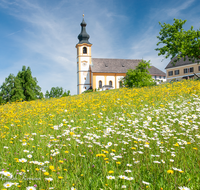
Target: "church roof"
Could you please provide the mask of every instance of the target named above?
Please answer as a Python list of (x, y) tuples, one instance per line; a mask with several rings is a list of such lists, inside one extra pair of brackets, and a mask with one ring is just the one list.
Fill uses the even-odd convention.
[[(126, 73), (128, 69), (133, 69), (133, 71), (142, 59), (112, 59), (96, 58), (92, 58), (92, 65), (91, 69), (93, 73)], [(153, 66), (151, 66), (151, 68), (149, 70), (150, 74), (153, 75), (166, 76), (166, 74), (162, 71)]]
[[(165, 69), (174, 68), (172, 67), (176, 68), (175, 67), (183, 66), (193, 64), (194, 64), (191, 60), (190, 62), (188, 57), (187, 56), (185, 61), (184, 62), (184, 58), (182, 58), (175, 63), (173, 64), (174, 59), (176, 59), (176, 57), (172, 59), (166, 67)], [(200, 60), (198, 60), (194, 62), (197, 63), (197, 61), (200, 61)]]

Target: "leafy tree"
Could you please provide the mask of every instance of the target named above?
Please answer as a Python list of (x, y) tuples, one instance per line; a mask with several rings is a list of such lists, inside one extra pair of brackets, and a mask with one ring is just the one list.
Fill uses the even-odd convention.
[(12, 90), (14, 89), (15, 77), (13, 74), (10, 74), (6, 79), (5, 77), (5, 82), (3, 82), (2, 86), (0, 88), (1, 90), (0, 95), (2, 98), (2, 103), (11, 102), (12, 94)]
[(149, 73), (148, 69), (152, 66), (150, 66), (150, 61), (147, 61), (143, 60), (137, 65), (135, 70), (129, 69), (126, 74), (126, 75), (123, 80), (124, 85), (127, 87), (139, 87), (150, 86), (155, 85), (155, 83), (152, 77)]
[(29, 66), (26, 70), (26, 66), (23, 66), (21, 71), (18, 72), (17, 77), (20, 81), (20, 83), (22, 87), (24, 96), (26, 101), (34, 100), (38, 98), (43, 98), (43, 94), (41, 92), (41, 86), (40, 88), (37, 84), (38, 82), (36, 78), (34, 77), (32, 77), (32, 73), (30, 68)]
[(20, 83), (20, 80), (16, 77), (15, 76), (14, 87), (11, 91), (12, 97), (11, 98), (11, 102), (13, 102), (23, 100), (25, 99), (25, 96), (24, 96), (22, 87)]
[(50, 96), (50, 94), (48, 90), (47, 90), (45, 94), (45, 98), (49, 98)]
[(175, 64), (178, 60), (184, 57), (184, 61), (187, 57), (194, 62), (200, 58), (200, 32), (198, 29), (197, 31), (193, 30), (193, 26), (191, 26), (190, 30), (186, 31), (182, 28), (183, 24), (185, 24), (187, 20), (182, 21), (181, 19), (174, 19), (174, 21), (173, 25), (168, 24), (164, 23), (163, 25), (159, 22), (162, 28), (159, 33), (161, 35), (156, 37), (160, 40), (157, 44), (157, 46), (161, 44), (164, 44), (164, 46), (160, 48), (157, 48), (154, 50), (159, 51), (158, 55), (164, 55), (167, 59), (170, 55), (172, 60), (174, 58), (173, 64), (174, 63)]
[(63, 97), (70, 96), (70, 90), (66, 91), (68, 92), (65, 91), (62, 96)]

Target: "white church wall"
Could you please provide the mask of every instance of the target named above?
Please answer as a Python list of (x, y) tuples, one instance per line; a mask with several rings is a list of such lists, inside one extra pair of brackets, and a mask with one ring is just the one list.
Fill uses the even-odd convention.
[(117, 81), (116, 79), (117, 83), (116, 85), (118, 89), (119, 87), (119, 81), (123, 79), (124, 76), (117, 76)]
[(109, 81), (112, 81), (112, 85), (115, 89), (115, 76), (107, 76), (106, 79), (106, 85), (109, 85)]
[(85, 83), (85, 84), (89, 84), (90, 82), (90, 73), (88, 71), (87, 74), (85, 78), (84, 79), (86, 78)]
[(80, 62), (80, 70), (83, 71), (88, 71), (89, 69), (89, 64), (90, 58), (88, 57), (81, 57)]
[(104, 76), (96, 76), (96, 87), (94, 88), (98, 89), (99, 87), (99, 82), (101, 79), (102, 83), (102, 86), (106, 85), (105, 84), (105, 80)]

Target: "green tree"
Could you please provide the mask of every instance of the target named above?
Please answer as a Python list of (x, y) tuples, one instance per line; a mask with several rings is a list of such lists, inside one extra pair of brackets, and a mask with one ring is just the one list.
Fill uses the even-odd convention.
[(15, 77), (13, 74), (11, 74), (6, 78), (5, 79), (5, 83), (4, 81), (1, 87), (0, 86), (1, 92), (0, 90), (0, 95), (2, 98), (1, 102), (2, 100), (2, 104), (3, 103), (11, 102), (12, 94), (12, 90), (14, 89)]
[(63, 97), (70, 96), (70, 91), (69, 89), (66, 93), (66, 89), (62, 96)]
[(139, 87), (150, 86), (155, 85), (155, 83), (152, 77), (149, 73), (148, 69), (152, 66), (150, 66), (150, 61), (147, 61), (143, 60), (137, 65), (135, 70), (129, 69), (126, 74), (126, 76), (122, 80), (125, 87)]
[(50, 94), (48, 90), (47, 90), (45, 94), (45, 98), (50, 98)]
[(22, 87), (20, 83), (20, 80), (16, 77), (15, 76), (14, 87), (11, 91), (12, 96), (11, 97), (11, 102), (21, 101), (25, 99), (25, 96), (24, 96)]
[(43, 95), (41, 91), (41, 86), (40, 88), (37, 84), (38, 82), (36, 78), (34, 77), (32, 77), (32, 73), (30, 68), (29, 66), (26, 70), (26, 66), (23, 66), (21, 71), (18, 72), (17, 77), (20, 81), (21, 86), (22, 86), (24, 96), (26, 101), (34, 100), (39, 98), (43, 98)]
[(186, 23), (186, 20), (182, 21), (181, 19), (174, 19), (174, 23), (172, 25), (164, 23), (163, 25), (159, 22), (162, 28), (159, 33), (161, 35), (156, 37), (160, 40), (157, 44), (158, 47), (160, 44), (164, 44), (164, 46), (159, 48), (154, 49), (157, 51), (159, 51), (158, 55), (164, 55), (165, 58), (171, 57), (172, 60), (174, 57), (174, 64), (180, 59), (184, 57), (184, 60), (188, 57), (190, 61), (196, 62), (194, 61), (200, 59), (200, 32), (198, 29), (197, 31), (193, 30), (193, 26), (191, 26), (190, 30), (186, 31), (181, 27)]
[(63, 88), (61, 87), (52, 87), (49, 93), (47, 90), (45, 96), (47, 98), (56, 98), (64, 96), (63, 95)]

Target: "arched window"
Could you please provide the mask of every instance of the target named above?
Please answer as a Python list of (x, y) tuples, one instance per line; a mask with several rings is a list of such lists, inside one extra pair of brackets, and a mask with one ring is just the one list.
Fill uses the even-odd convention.
[(102, 81), (99, 81), (99, 88), (102, 88)]
[(83, 47), (83, 54), (87, 54), (87, 48), (85, 47)]
[(109, 85), (112, 86), (112, 81), (109, 81)]

